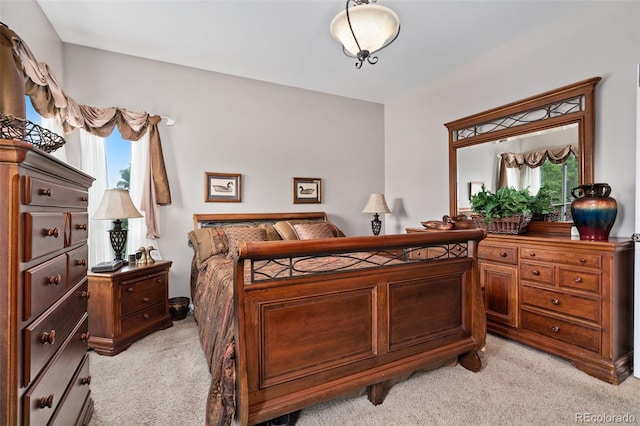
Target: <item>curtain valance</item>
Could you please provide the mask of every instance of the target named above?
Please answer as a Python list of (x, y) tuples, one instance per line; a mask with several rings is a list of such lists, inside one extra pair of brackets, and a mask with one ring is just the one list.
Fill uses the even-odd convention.
[(523, 153), (517, 153), (509, 152), (500, 154), (499, 171), (499, 187), (503, 187), (508, 185), (506, 173), (506, 168), (519, 168), (525, 165), (531, 168), (536, 168), (542, 165), (547, 159), (554, 164), (559, 164), (565, 162), (572, 153), (577, 157), (579, 156), (579, 149), (577, 145), (567, 145), (565, 146), (548, 148), (543, 150), (536, 150)]
[[(16, 67), (23, 72), (25, 93), (29, 96), (36, 111), (43, 117), (59, 116), (66, 135), (79, 128), (92, 134), (103, 137), (108, 136), (116, 125), (124, 139), (136, 141), (149, 130), (150, 140), (149, 144), (152, 188), (143, 194), (142, 206), (171, 204), (170, 190), (163, 157), (160, 137), (157, 127), (161, 117), (143, 112), (134, 112), (115, 107), (93, 107), (79, 104), (65, 93), (46, 63), (38, 62), (24, 41), (4, 24), (0, 23), (0, 40), (10, 43)], [(151, 211), (146, 211), (148, 216), (147, 220), (149, 235), (159, 236), (158, 222)], [(150, 227), (149, 219), (153, 222)]]

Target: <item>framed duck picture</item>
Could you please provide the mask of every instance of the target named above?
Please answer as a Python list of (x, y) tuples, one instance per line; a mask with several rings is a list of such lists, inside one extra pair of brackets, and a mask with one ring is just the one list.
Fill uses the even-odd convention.
[(205, 172), (205, 202), (241, 202), (242, 182), (242, 174), (219, 173)]
[(311, 178), (293, 177), (293, 204), (316, 203), (321, 203), (322, 191), (322, 180), (319, 178)]

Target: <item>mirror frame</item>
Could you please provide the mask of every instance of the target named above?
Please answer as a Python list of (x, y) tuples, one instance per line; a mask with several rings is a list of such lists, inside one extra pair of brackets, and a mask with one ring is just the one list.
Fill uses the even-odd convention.
[(579, 184), (592, 183), (594, 178), (595, 99), (595, 87), (602, 77), (595, 77), (565, 86), (444, 124), (449, 130), (449, 184), (450, 214), (452, 218), (458, 215), (457, 194), (458, 179), (457, 174), (457, 150), (462, 148), (556, 127), (577, 123), (580, 155), (579, 168)]

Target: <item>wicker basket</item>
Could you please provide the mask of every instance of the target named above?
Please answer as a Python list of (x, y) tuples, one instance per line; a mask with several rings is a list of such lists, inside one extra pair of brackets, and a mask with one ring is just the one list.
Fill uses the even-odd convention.
[(525, 232), (532, 217), (531, 213), (526, 215), (518, 215), (500, 218), (494, 218), (489, 221), (487, 221), (485, 216), (481, 215), (474, 215), (472, 216), (476, 221), (477, 226), (484, 229), (489, 233), (506, 234), (521, 234)]
[(4, 139), (25, 141), (46, 152), (50, 153), (63, 146), (66, 142), (64, 138), (49, 130), (29, 121), (0, 112), (0, 138)]

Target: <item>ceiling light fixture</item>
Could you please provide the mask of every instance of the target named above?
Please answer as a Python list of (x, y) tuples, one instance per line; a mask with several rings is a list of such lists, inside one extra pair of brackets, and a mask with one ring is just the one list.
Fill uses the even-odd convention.
[(356, 68), (360, 69), (365, 60), (371, 64), (376, 64), (379, 58), (373, 55), (390, 44), (398, 37), (400, 30), (400, 23), (398, 15), (390, 9), (383, 6), (370, 4), (377, 0), (347, 0), (345, 10), (336, 15), (330, 25), (330, 31), (333, 37), (342, 44), (344, 55), (357, 59)]

